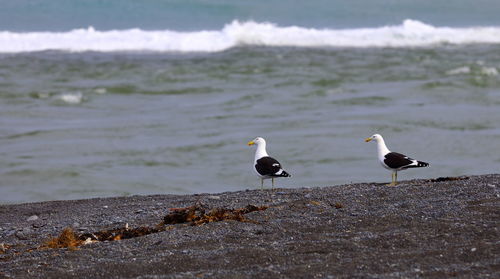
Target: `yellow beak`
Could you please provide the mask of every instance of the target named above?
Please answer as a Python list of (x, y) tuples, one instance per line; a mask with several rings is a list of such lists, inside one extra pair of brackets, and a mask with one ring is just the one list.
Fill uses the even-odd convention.
[(370, 138), (366, 138), (365, 141), (365, 142), (369, 142), (373, 139), (369, 137)]
[(249, 143), (248, 141), (248, 146), (254, 145), (256, 143), (254, 141), (250, 141)]

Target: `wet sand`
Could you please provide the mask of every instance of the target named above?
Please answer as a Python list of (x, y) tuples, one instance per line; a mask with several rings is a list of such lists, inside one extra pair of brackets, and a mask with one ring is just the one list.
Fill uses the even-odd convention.
[[(500, 174), (428, 180), (403, 181), (395, 188), (376, 183), (354, 184), (315, 188), (252, 190), (214, 194), (141, 196), (48, 202), (0, 206), (0, 278), (138, 278), (336, 278), (340, 277), (403, 278), (428, 277), (500, 278), (500, 250), (498, 226), (500, 218)], [(226, 220), (196, 225), (189, 223), (164, 225), (161, 231), (138, 237), (120, 240), (95, 242), (73, 248), (43, 248), (45, 242), (70, 227), (80, 236), (117, 228), (157, 227), (173, 209), (198, 205), (208, 210), (215, 208), (243, 208), (250, 204), (269, 208), (244, 214), (244, 221)]]

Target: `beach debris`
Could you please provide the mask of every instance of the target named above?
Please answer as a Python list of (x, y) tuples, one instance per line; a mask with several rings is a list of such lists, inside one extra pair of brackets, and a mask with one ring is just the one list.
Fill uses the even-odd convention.
[(433, 182), (440, 182), (449, 181), (466, 180), (470, 178), (466, 176), (460, 176), (458, 177), (439, 177), (435, 179), (431, 179), (428, 181)]
[(163, 221), (160, 225), (172, 224), (170, 225), (185, 223), (193, 221), (193, 220), (196, 216), (196, 212), (198, 209), (198, 211), (202, 210), (200, 205), (194, 205), (192, 206), (180, 208), (170, 208), (170, 212), (168, 215), (164, 216)]
[(79, 241), (90, 243), (98, 241), (113, 241), (132, 238), (138, 237), (154, 233), (160, 232), (166, 230), (162, 228), (141, 227), (133, 228), (126, 226), (122, 228), (118, 228), (91, 233), (84, 233), (78, 236)]
[(181, 208), (170, 208), (171, 213), (165, 216), (161, 225), (187, 223), (191, 225), (200, 225), (212, 222), (216, 222), (226, 220), (233, 220), (241, 222), (255, 222), (243, 216), (244, 215), (251, 212), (264, 210), (268, 208), (268, 206), (262, 206), (248, 205), (245, 207), (237, 209), (219, 208), (215, 208), (208, 211), (201, 205), (197, 204), (192, 206)]
[(92, 243), (103, 241), (114, 241), (133, 238), (155, 233), (161, 232), (173, 229), (173, 224), (201, 225), (212, 222), (216, 222), (226, 220), (233, 220), (241, 222), (256, 222), (245, 217), (244, 215), (251, 212), (265, 210), (269, 206), (262, 206), (248, 205), (245, 207), (236, 209), (220, 208), (214, 208), (208, 211), (202, 204), (196, 204), (192, 206), (180, 208), (171, 208), (170, 213), (163, 217), (163, 221), (154, 227), (143, 226), (131, 228), (127, 222), (123, 227), (89, 233), (76, 234), (73, 229), (69, 227), (65, 228), (61, 234), (57, 237), (52, 238), (45, 242), (40, 248), (67, 248), (71, 250), (76, 250), (78, 246), (85, 245)]
[(4, 254), (7, 250), (11, 248), (11, 245), (9, 245), (4, 243), (0, 243), (0, 254)]
[(43, 248), (50, 248), (54, 249), (59, 248), (67, 248), (70, 250), (77, 250), (77, 247), (81, 245), (82, 241), (79, 239), (75, 233), (72, 228), (66, 227), (59, 236), (48, 240), (40, 247)]
[(312, 200), (311, 202), (310, 200), (310, 204), (317, 206), (320, 206), (322, 204), (320, 202)]

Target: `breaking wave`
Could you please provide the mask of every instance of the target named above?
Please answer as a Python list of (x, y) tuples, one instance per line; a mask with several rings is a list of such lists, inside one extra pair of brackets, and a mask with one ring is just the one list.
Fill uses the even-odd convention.
[(293, 26), (287, 27), (281, 27), (271, 23), (261, 23), (250, 21), (244, 22), (234, 21), (224, 26), (222, 30), (208, 30), (189, 32), (183, 32), (171, 30), (150, 31), (138, 29), (99, 31), (92, 27), (64, 32), (20, 32), (0, 31), (0, 53), (14, 53), (52, 50), (74, 52), (94, 51), (99, 52), (134, 51), (169, 52), (215, 52), (222, 51), (239, 46), (276, 46), (299, 47), (392, 47), (396, 48), (415, 47), (424, 47), (447, 44), (459, 45), (464, 44), (500, 44), (500, 27), (466, 27), (462, 28), (436, 27), (414, 20), (407, 19), (400, 25), (371, 28), (343, 29), (316, 29)]

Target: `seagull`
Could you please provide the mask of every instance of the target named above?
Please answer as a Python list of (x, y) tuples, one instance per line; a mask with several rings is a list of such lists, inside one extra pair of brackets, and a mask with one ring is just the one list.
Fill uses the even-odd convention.
[(266, 150), (266, 141), (262, 137), (258, 137), (248, 143), (248, 146), (257, 145), (254, 162), (254, 169), (259, 177), (261, 178), (261, 190), (263, 187), (264, 179), (268, 179), (271, 178), (272, 182), (272, 187), (274, 187), (274, 177), (290, 177), (291, 175), (284, 170), (279, 162), (275, 159), (269, 156)]
[(425, 162), (416, 160), (409, 157), (405, 155), (395, 152), (390, 151), (385, 144), (383, 137), (379, 134), (375, 134), (365, 139), (365, 142), (369, 142), (373, 140), (377, 141), (378, 158), (383, 167), (387, 169), (392, 171), (392, 182), (387, 186), (395, 186), (397, 182), (397, 172), (403, 170), (410, 168), (426, 167), (430, 165)]

